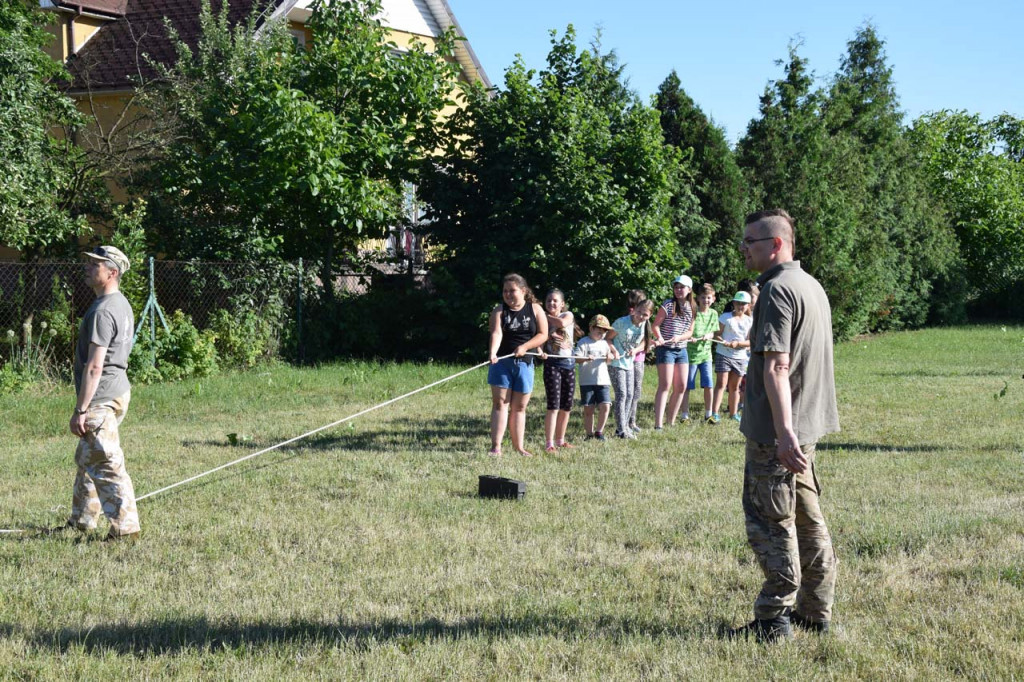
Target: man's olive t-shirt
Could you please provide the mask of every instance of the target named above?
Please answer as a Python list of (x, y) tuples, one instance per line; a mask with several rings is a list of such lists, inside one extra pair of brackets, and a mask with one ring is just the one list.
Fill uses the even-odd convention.
[(76, 392), (80, 391), (84, 366), (88, 360), (90, 344), (105, 347), (106, 351), (100, 381), (90, 405), (97, 405), (122, 396), (130, 390), (130, 385), (126, 372), (127, 364), (133, 341), (134, 331), (134, 315), (129, 303), (121, 292), (114, 292), (97, 298), (86, 312), (80, 326), (74, 364), (74, 376)]
[(834, 381), (832, 326), (830, 305), (824, 290), (812, 276), (802, 270), (798, 260), (777, 265), (763, 273), (757, 281), (762, 290), (754, 308), (750, 358), (741, 430), (748, 438), (761, 443), (774, 443), (776, 435), (764, 379), (765, 352), (789, 353), (793, 424), (799, 444), (811, 444), (827, 434), (839, 431), (839, 424)]

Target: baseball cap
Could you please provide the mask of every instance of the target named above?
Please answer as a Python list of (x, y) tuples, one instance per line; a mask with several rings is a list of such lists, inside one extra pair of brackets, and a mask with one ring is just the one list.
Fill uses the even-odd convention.
[(738, 291), (734, 296), (732, 300), (735, 302), (746, 303), (751, 303), (751, 297), (749, 293), (744, 291)]
[(130, 262), (126, 255), (120, 250), (112, 246), (98, 246), (90, 251), (82, 253), (83, 255), (94, 260), (101, 261), (108, 261), (114, 265), (122, 275), (130, 269)]
[(682, 284), (687, 287), (692, 289), (693, 283), (692, 279), (686, 275), (681, 275), (673, 280), (673, 284)]
[(601, 314), (596, 314), (589, 321), (589, 327), (596, 327), (607, 330), (613, 329), (607, 317)]

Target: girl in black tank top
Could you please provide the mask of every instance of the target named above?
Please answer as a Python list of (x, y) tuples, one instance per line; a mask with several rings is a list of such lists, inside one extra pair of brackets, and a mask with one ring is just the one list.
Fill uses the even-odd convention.
[[(513, 353), (517, 347), (526, 343), (537, 334), (537, 322), (532, 303), (526, 302), (520, 310), (514, 311), (502, 302), (501, 319), (502, 338), (497, 355), (502, 356)], [(521, 360), (528, 363), (532, 363), (532, 356), (525, 356)]]

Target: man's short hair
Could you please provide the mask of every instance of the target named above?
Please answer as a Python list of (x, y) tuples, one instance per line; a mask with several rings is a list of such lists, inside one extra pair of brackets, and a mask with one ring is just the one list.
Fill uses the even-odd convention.
[(769, 231), (771, 236), (776, 236), (781, 238), (789, 244), (791, 249), (795, 251), (795, 223), (791, 215), (785, 209), (774, 208), (755, 212), (747, 216), (745, 220), (746, 225), (764, 221)]

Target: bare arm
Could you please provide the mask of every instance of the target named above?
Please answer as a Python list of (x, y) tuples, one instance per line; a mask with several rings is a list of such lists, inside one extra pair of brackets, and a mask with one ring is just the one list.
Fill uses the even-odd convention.
[(652, 328), (654, 340), (654, 345), (657, 346), (664, 344), (664, 341), (661, 336), (660, 327), (664, 321), (666, 316), (665, 309), (659, 306)]
[(84, 436), (86, 429), (85, 424), (86, 412), (94, 396), (101, 378), (104, 359), (108, 348), (90, 344), (88, 357), (83, 370), (81, 384), (76, 403), (75, 411), (71, 418), (69, 427), (72, 434), (79, 437)]
[(489, 322), (490, 336), (489, 353), (490, 363), (494, 365), (497, 361), (497, 354), (502, 338), (500, 318), (501, 309), (499, 305), (491, 312)]
[(803, 473), (807, 467), (807, 459), (801, 450), (793, 427), (792, 398), (789, 374), (790, 368), (790, 353), (764, 352), (764, 379), (766, 392), (771, 408), (777, 443), (777, 456), (783, 467), (794, 473)]
[(532, 304), (537, 325), (537, 333), (528, 341), (515, 349), (514, 354), (517, 357), (521, 357), (530, 350), (535, 349), (543, 345), (548, 339), (548, 324), (547, 317), (539, 304)]

